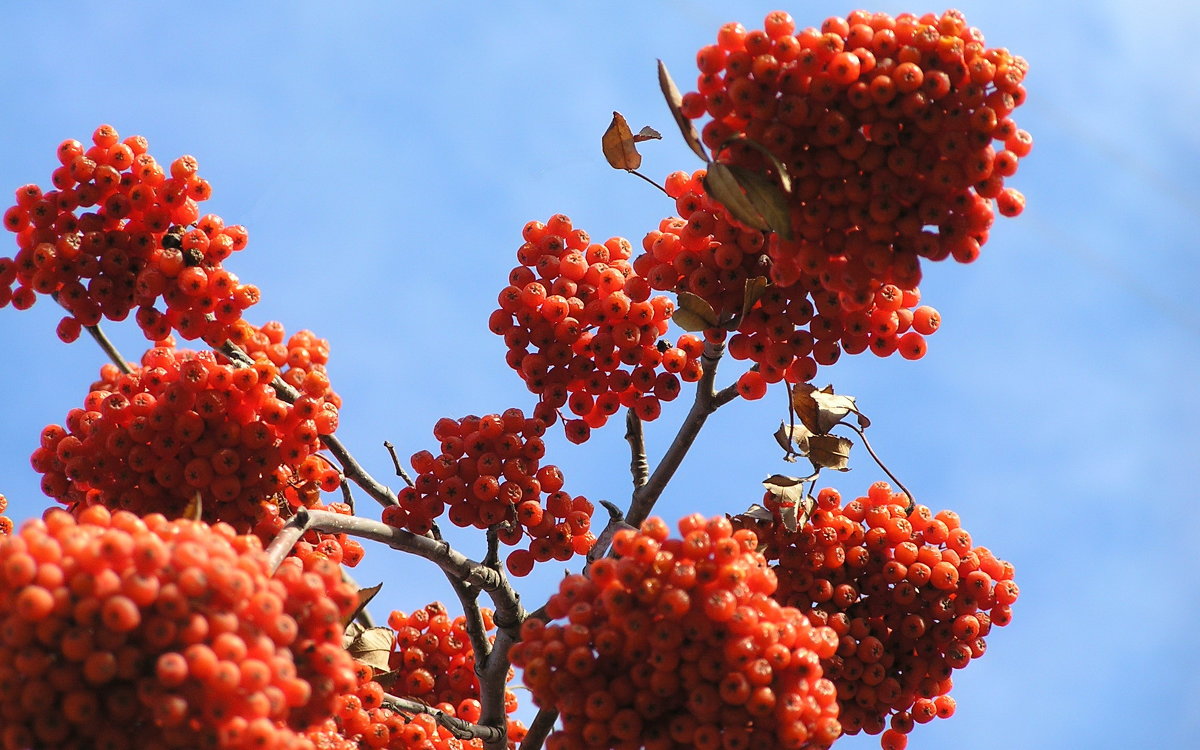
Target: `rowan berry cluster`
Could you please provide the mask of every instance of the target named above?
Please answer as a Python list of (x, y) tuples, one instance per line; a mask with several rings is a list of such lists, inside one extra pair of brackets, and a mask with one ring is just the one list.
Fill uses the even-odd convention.
[(319, 557), (287, 559), (273, 576), (258, 537), (237, 535), (229, 525), (144, 516), (92, 506), (76, 517), (57, 509), (23, 525), (18, 533), (0, 538), (0, 688), (0, 744), (5, 748), (266, 748), (333, 714), (336, 697), (356, 686), (352, 661), (342, 646), (342, 621), (358, 603), (354, 587), (342, 581), (340, 567)]
[[(446, 703), (456, 707), (457, 714), (474, 722), (478, 718), (480, 686), (475, 669), (475, 655), (468, 635), (465, 615), (451, 619), (444, 604), (434, 602), (409, 614), (393, 610), (388, 618), (388, 626), (396, 631), (395, 649), (390, 658), (391, 671), (388, 677), (396, 693), (432, 704)], [(480, 608), (485, 631), (495, 630), (491, 609)], [(510, 713), (517, 708), (516, 694), (505, 690), (505, 710)]]
[[(245, 247), (248, 238), (244, 226), (227, 224), (216, 214), (201, 215), (198, 204), (211, 197), (211, 185), (199, 176), (196, 158), (182, 155), (164, 169), (149, 152), (146, 138), (133, 136), (120, 140), (116, 129), (104, 124), (94, 131), (90, 148), (73, 139), (62, 141), (57, 150), (60, 165), (50, 177), (55, 189), (44, 193), (36, 184), (25, 185), (16, 191), (16, 204), (4, 212), (3, 225), (17, 235), (18, 252), (14, 258), (0, 258), (0, 307), (12, 302), (19, 310), (33, 306), (36, 293), (52, 294), (68, 313), (57, 327), (63, 341), (75, 341), (83, 327), (97, 324), (103, 318), (122, 321), (135, 307), (137, 323), (150, 341), (162, 340), (173, 330), (187, 339), (203, 338), (214, 345), (224, 340), (227, 327), (242, 316), (244, 310), (259, 300), (258, 288), (243, 284), (221, 264), (230, 254)], [(154, 307), (161, 296), (166, 311)]]
[(511, 408), (500, 414), (439, 419), (432, 433), (440, 443), (439, 455), (423, 450), (410, 457), (417, 476), (412, 487), (406, 487), (398, 493), (399, 505), (383, 509), (383, 522), (421, 534), (429, 532), (434, 521), (445, 513), (453, 524), (462, 527), (497, 528), (499, 540), (508, 545), (518, 545), (526, 534), (531, 538), (527, 548), (512, 551), (507, 560), (508, 570), (519, 577), (529, 573), (535, 562), (569, 559), (574, 554), (585, 554), (596, 540), (590, 529), (593, 506), (584, 496), (573, 497), (563, 490), (564, 477), (557, 465), (539, 465), (546, 449), (542, 438), (547, 426), (538, 418), (527, 418), (521, 409)]
[(1022, 210), (1024, 197), (1004, 184), (1033, 145), (1028, 133), (1017, 128), (1010, 114), (1025, 100), (1026, 61), (1002, 49), (986, 48), (981, 31), (968, 25), (961, 12), (950, 10), (939, 16), (856, 12), (827, 19), (820, 29), (797, 29), (789, 14), (779, 11), (767, 15), (763, 29), (749, 31), (735, 22), (721, 27), (716, 43), (699, 50), (697, 90), (683, 96), (682, 111), (689, 118), (711, 117), (701, 136), (718, 161), (777, 176), (782, 164), (791, 181), (788, 203), (792, 239), (768, 244), (772, 280), (786, 287), (806, 274), (820, 279), (823, 289), (863, 310), (884, 283), (911, 290), (921, 280), (920, 259), (974, 261), (993, 221), (992, 198), (1003, 215), (1014, 216)]
[(844, 732), (884, 733), (884, 748), (899, 750), (912, 726), (954, 713), (951, 673), (983, 654), (991, 627), (1008, 624), (1018, 592), (1012, 565), (995, 557), (986, 547), (976, 546), (952, 510), (935, 514), (919, 503), (907, 514), (908, 496), (892, 492), (886, 482), (872, 484), (867, 494), (843, 505), (838, 491), (823, 488), (808, 522), (793, 532), (777, 521), (758, 528), (780, 584), (774, 596), (781, 603), (805, 611), (813, 625), (828, 625), (840, 637), (836, 653), (822, 659), (824, 673), (836, 686)]
[(2, 494), (0, 494), (0, 535), (7, 535), (12, 533), (14, 527), (12, 519), (5, 515), (8, 503), (7, 498)]
[(680, 392), (680, 381), (699, 380), (702, 343), (695, 336), (684, 336), (674, 347), (659, 339), (665, 334), (675, 305), (665, 296), (651, 296), (651, 284), (631, 266), (632, 245), (624, 238), (614, 237), (601, 244), (591, 242), (588, 233), (573, 227), (570, 218), (558, 213), (545, 223), (534, 221), (526, 224), (517, 257), (520, 264), (509, 274), (509, 285), (499, 294), (499, 308), (489, 317), (489, 330), (504, 337), (509, 350), (506, 360), (540, 399), (534, 415), (551, 425), (564, 404), (577, 417), (566, 422), (567, 437), (579, 444), (623, 407), (633, 408), (644, 421), (657, 418), (663, 401), (672, 401)]
[(34, 469), (43, 475), (42, 488), (47, 495), (77, 511), (93, 505), (127, 509), (140, 515), (155, 512), (178, 518), (198, 497), (204, 520), (228, 522), (241, 533), (253, 530), (270, 540), (282, 524), (274, 497), (284, 505), (317, 507), (321, 489), (332, 490), (340, 484), (340, 473), (318, 454), (321, 435), (332, 434), (337, 425), (337, 395), (330, 393), (327, 375), (312, 369), (299, 380), (303, 394), (291, 404), (278, 398), (270, 384), (280, 370), (267, 354), (257, 353), (253, 368), (224, 363), (216, 353), (157, 347), (145, 352), (140, 365), (127, 375), (107, 364), (82, 405), (68, 413), (65, 426), (51, 425), (42, 430), (41, 445), (30, 458)]
[(582, 575), (567, 576), (546, 606), (546, 615), (562, 624), (529, 619), (522, 626), (522, 641), (511, 649), (512, 662), (524, 668), (524, 679), (538, 705), (559, 710), (563, 728), (550, 737), (548, 748), (607, 747), (613, 748), (674, 747), (708, 750), (762, 747), (827, 747), (840, 735), (835, 687), (822, 676), (821, 660), (833, 657), (838, 642), (832, 629), (810, 625), (802, 613), (772, 600), (777, 581), (760, 553), (754, 532), (733, 529), (727, 518), (705, 519), (697, 513), (679, 522), (682, 539), (669, 539), (669, 528), (658, 518), (648, 519), (638, 531), (623, 529), (613, 536), (615, 557), (598, 560)]

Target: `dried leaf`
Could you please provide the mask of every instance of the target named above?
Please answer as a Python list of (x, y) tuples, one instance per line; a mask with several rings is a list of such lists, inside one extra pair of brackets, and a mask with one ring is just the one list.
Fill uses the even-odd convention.
[(680, 129), (686, 143), (700, 159), (706, 162), (709, 161), (694, 125), (691, 120), (684, 116), (681, 110), (682, 104), (682, 96), (670, 76), (664, 63), (659, 59), (658, 64), (658, 74), (660, 86), (670, 110)]
[(826, 434), (851, 413), (859, 415), (859, 424), (864, 427), (869, 424), (858, 410), (854, 397), (835, 394), (831, 385), (819, 390), (810, 384), (799, 384), (793, 388), (792, 403), (798, 417), (805, 426), (815, 434)]
[(744, 320), (746, 316), (756, 303), (763, 296), (769, 285), (769, 281), (764, 275), (746, 279), (744, 289), (743, 302), (740, 314), (738, 320)]
[(746, 194), (740, 184), (732, 169), (727, 165), (715, 162), (709, 164), (703, 183), (708, 195), (725, 207), (736, 220), (747, 226), (765, 231), (771, 228)]
[(819, 471), (808, 477), (800, 478), (775, 475), (763, 481), (764, 487), (777, 498), (780, 506), (779, 511), (780, 520), (788, 531), (794, 531), (806, 522), (815, 506), (815, 499), (804, 491), (805, 484), (818, 475)]
[(722, 149), (727, 145), (734, 143), (740, 143), (751, 147), (758, 151), (770, 161), (775, 169), (779, 184), (785, 193), (790, 194), (792, 190), (792, 184), (790, 174), (786, 166), (772, 151), (762, 144), (750, 138), (740, 135), (736, 135), (728, 140), (722, 145)]
[(353, 612), (343, 618), (343, 626), (347, 627), (357, 618), (359, 614), (375, 596), (381, 589), (383, 584), (381, 583), (374, 586), (359, 589), (357, 593), (358, 599), (358, 603)]
[(630, 171), (638, 169), (642, 163), (642, 158), (635, 145), (636, 141), (626, 120), (619, 112), (614, 111), (612, 121), (602, 137), (602, 150), (608, 162), (613, 168)]
[(687, 292), (680, 292), (677, 296), (677, 307), (671, 319), (682, 329), (689, 332), (700, 332), (717, 326), (718, 318), (712, 306), (705, 300), (697, 295)]
[(656, 130), (649, 126), (644, 126), (638, 133), (633, 135), (632, 138), (635, 143), (651, 140), (662, 140), (662, 135)]
[(735, 165), (730, 168), (738, 184), (744, 192), (750, 204), (769, 228), (785, 239), (792, 239), (791, 221), (791, 214), (787, 195), (776, 180), (764, 174)]
[(780, 428), (774, 433), (774, 437), (785, 452), (784, 460), (794, 462), (796, 456), (806, 455), (808, 450), (808, 439), (812, 434), (810, 430), (802, 424), (790, 426), (785, 423), (781, 423)]
[(347, 650), (356, 661), (369, 665), (376, 671), (385, 672), (390, 669), (389, 659), (395, 639), (395, 631), (385, 627), (378, 627), (365, 630), (346, 646)]
[(181, 517), (188, 520), (197, 521), (202, 520), (203, 510), (202, 494), (198, 490), (193, 493), (192, 499), (187, 504)]
[(770, 511), (766, 508), (758, 504), (752, 504), (747, 510), (734, 517), (748, 519), (757, 522), (772, 522), (774, 519)]
[(808, 441), (808, 449), (807, 458), (818, 468), (829, 468), (839, 471), (849, 471), (849, 453), (853, 444), (848, 438), (826, 434), (811, 436)]

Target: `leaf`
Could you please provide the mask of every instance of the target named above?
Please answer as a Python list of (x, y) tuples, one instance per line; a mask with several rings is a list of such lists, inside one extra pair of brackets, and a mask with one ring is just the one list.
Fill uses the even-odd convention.
[(671, 318), (682, 329), (689, 332), (700, 332), (717, 326), (718, 318), (712, 306), (705, 300), (697, 295), (687, 292), (680, 292), (677, 296), (677, 307)]
[(744, 192), (749, 203), (769, 228), (785, 239), (791, 239), (792, 235), (790, 206), (787, 195), (776, 180), (764, 174), (742, 167), (734, 165), (729, 167), (740, 187)]
[(709, 161), (694, 125), (691, 120), (684, 116), (681, 110), (682, 104), (682, 96), (670, 76), (664, 63), (659, 59), (658, 64), (658, 76), (661, 90), (667, 102), (669, 108), (687, 144), (698, 157), (707, 163)]
[(780, 506), (779, 511), (780, 520), (788, 531), (794, 531), (800, 526), (806, 523), (815, 505), (815, 499), (804, 491), (805, 484), (816, 477), (820, 471), (808, 477), (802, 478), (773, 475), (762, 482), (765, 488), (777, 498)]
[(752, 504), (747, 510), (742, 513), (734, 517), (737, 518), (742, 518), (757, 522), (772, 522), (774, 519), (770, 511), (766, 508), (758, 504)]
[(378, 672), (386, 672), (390, 670), (389, 659), (395, 639), (395, 631), (385, 627), (377, 627), (364, 630), (345, 647), (355, 660), (368, 665)]
[(808, 441), (809, 450), (806, 457), (818, 468), (829, 468), (839, 471), (849, 471), (849, 454), (853, 443), (847, 438), (839, 436), (826, 434), (811, 436)]
[(784, 192), (790, 195), (792, 190), (791, 177), (786, 165), (772, 152), (764, 145), (752, 139), (742, 135), (735, 135), (722, 144), (722, 150), (728, 145), (734, 143), (740, 143), (751, 147), (758, 151), (770, 161), (775, 169), (778, 181)]
[(746, 316), (756, 303), (763, 295), (766, 291), (769, 285), (768, 279), (764, 275), (746, 279), (744, 288), (742, 308), (738, 320), (744, 320)]
[(819, 390), (810, 384), (798, 384), (793, 389), (792, 402), (798, 418), (813, 433), (819, 435), (826, 434), (849, 414), (854, 413), (858, 415), (860, 425), (865, 426), (870, 424), (857, 409), (854, 397), (835, 394), (831, 385)]
[(636, 147), (636, 141), (626, 120), (619, 112), (614, 111), (611, 123), (602, 137), (602, 150), (608, 162), (613, 168), (631, 171), (640, 167), (642, 158)]
[(188, 520), (197, 521), (202, 520), (203, 510), (202, 494), (198, 490), (193, 493), (192, 499), (187, 504), (181, 517)]
[(644, 126), (638, 133), (633, 135), (632, 138), (635, 143), (651, 140), (662, 140), (662, 135), (656, 130), (649, 126)]
[(353, 612), (343, 618), (343, 626), (347, 627), (353, 622), (372, 599), (378, 594), (381, 589), (383, 584), (381, 583), (374, 586), (359, 589), (357, 593), (358, 599), (358, 603)]
[(706, 191), (710, 196), (728, 210), (731, 216), (744, 225), (764, 231), (771, 228), (745, 193), (733, 171), (728, 165), (714, 162), (709, 164), (703, 183)]

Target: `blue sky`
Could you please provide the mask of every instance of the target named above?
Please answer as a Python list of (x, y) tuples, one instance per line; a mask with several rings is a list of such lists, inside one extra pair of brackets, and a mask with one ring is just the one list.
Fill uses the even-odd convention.
[[(726, 20), (754, 25), (779, 6), (808, 26), (856, 7), (829, 1), (796, 5), (676, 0), (661, 3), (254, 3), (77, 3), (13, 3), (0, 50), (0, 189), (48, 180), (59, 140), (87, 137), (100, 122), (146, 136), (160, 161), (192, 153), (215, 188), (209, 209), (250, 228), (250, 246), (228, 264), (265, 293), (252, 315), (314, 330), (332, 341), (331, 377), (345, 401), (339, 435), (378, 477), (391, 472), (381, 441), (392, 440), (404, 455), (431, 446), (436, 418), (532, 405), (486, 323), (527, 221), (565, 212), (594, 236), (639, 238), (674, 208), (643, 182), (606, 167), (598, 143), (614, 109), (669, 136), (644, 148), (646, 174), (700, 166), (676, 137), (655, 83), (654, 60), (661, 56), (684, 87), (696, 52)], [(928, 266), (922, 292), (945, 320), (923, 361), (849, 357), (819, 377), (852, 394), (872, 420), (873, 443), (923, 503), (958, 510), (975, 540), (1015, 563), (1022, 592), (1014, 623), (989, 637), (989, 653), (956, 678), (957, 716), (916, 730), (910, 748), (1184, 747), (1200, 732), (1200, 657), (1191, 646), (1200, 609), (1196, 468), (1200, 463), (1200, 314), (1195, 303), (1200, 182), (1198, 60), (1192, 51), (1200, 10), (1193, 3), (1109, 0), (1089, 3), (965, 2), (958, 5), (994, 46), (1005, 46), (1030, 60), (1029, 99), (1015, 119), (1034, 134), (1035, 149), (1012, 182), (1029, 200), (1022, 218), (999, 221), (976, 264)], [(41, 429), (80, 403), (103, 358), (85, 339), (66, 347), (52, 334), (59, 315), (43, 300), (28, 313), (0, 309), (0, 340), (10, 393), (0, 438), (0, 486), (18, 519), (34, 515), (46, 504), (27, 459)], [(659, 507), (664, 516), (737, 511), (759, 498), (761, 477), (786, 469), (771, 438), (784, 402), (774, 394), (759, 403), (737, 403), (714, 415)], [(549, 460), (562, 466), (573, 491), (624, 503), (629, 491), (626, 445), (616, 425), (579, 447), (551, 439)], [(454, 596), (431, 567), (371, 548), (357, 576), (365, 583), (387, 580), (378, 613)], [(861, 455), (850, 473), (829, 479), (845, 493), (859, 493), (881, 476)], [(664, 447), (685, 406), (682, 399), (647, 431), (652, 458)], [(548, 566), (523, 585), (530, 607), (542, 602), (559, 573)], [(128, 323), (107, 328), (131, 359), (145, 344)], [(879, 11), (942, 10), (887, 2)], [(877, 747), (876, 739), (859, 737), (838, 746)], [(479, 555), (481, 541), (467, 537), (463, 551)], [(728, 382), (738, 371), (727, 362), (718, 380)]]

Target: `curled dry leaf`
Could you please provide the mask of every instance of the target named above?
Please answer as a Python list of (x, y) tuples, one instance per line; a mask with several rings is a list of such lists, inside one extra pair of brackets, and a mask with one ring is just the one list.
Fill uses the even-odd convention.
[(849, 454), (853, 443), (847, 438), (839, 436), (825, 434), (810, 436), (808, 440), (808, 452), (806, 457), (811, 461), (816, 468), (828, 468), (840, 471), (849, 471)]
[(791, 218), (788, 197), (777, 181), (770, 176), (738, 166), (731, 166), (730, 169), (738, 185), (744, 193), (747, 201), (766, 226), (761, 228), (772, 230), (785, 239), (792, 239)]
[(638, 133), (633, 135), (632, 138), (635, 143), (651, 140), (662, 140), (662, 135), (656, 130), (649, 126), (644, 126)]
[(744, 288), (743, 303), (740, 313), (737, 317), (738, 322), (744, 319), (754, 305), (763, 295), (766, 291), (769, 285), (768, 279), (764, 276), (756, 276), (746, 280)]
[(859, 425), (865, 428), (870, 423), (857, 409), (854, 397), (835, 394), (831, 385), (819, 390), (810, 384), (797, 384), (792, 391), (792, 405), (802, 423), (813, 433), (819, 435), (826, 434), (851, 413), (858, 415)]
[(358, 599), (358, 603), (354, 610), (350, 614), (343, 618), (343, 626), (348, 627), (358, 616), (363, 611), (367, 605), (379, 592), (382, 588), (382, 583), (370, 587), (360, 588), (357, 593)]
[(738, 177), (730, 166), (719, 163), (710, 163), (702, 183), (706, 192), (726, 209), (734, 219), (747, 226), (764, 231), (771, 228), (739, 183)]
[(815, 499), (804, 491), (805, 484), (817, 476), (819, 471), (808, 477), (802, 478), (774, 475), (763, 481), (763, 486), (778, 500), (780, 520), (788, 531), (794, 531), (806, 522), (815, 507)]
[(661, 89), (671, 113), (680, 129), (686, 143), (701, 160), (708, 162), (708, 158), (701, 143), (699, 135), (690, 119), (684, 116), (681, 110), (682, 102), (682, 95), (671, 78), (664, 63), (659, 59), (658, 64), (658, 76)]
[(680, 292), (677, 297), (677, 305), (672, 317), (673, 322), (685, 331), (692, 332), (697, 332), (716, 327), (719, 322), (718, 317), (712, 305), (697, 295), (687, 292)]
[(386, 627), (377, 627), (364, 630), (346, 645), (346, 649), (355, 660), (370, 666), (377, 672), (386, 672), (390, 670), (389, 659), (395, 639), (395, 632)]
[(197, 490), (185, 507), (182, 516), (186, 520), (198, 521), (202, 520), (203, 512), (202, 494)]
[(630, 171), (638, 169), (642, 163), (642, 158), (635, 145), (637, 141), (624, 117), (618, 112), (614, 111), (612, 121), (602, 137), (602, 150), (608, 162), (613, 168)]
[(789, 426), (785, 423), (781, 423), (780, 427), (774, 434), (775, 439), (785, 452), (784, 461), (794, 462), (798, 456), (805, 456), (808, 451), (808, 439), (812, 434), (810, 430), (802, 424)]

